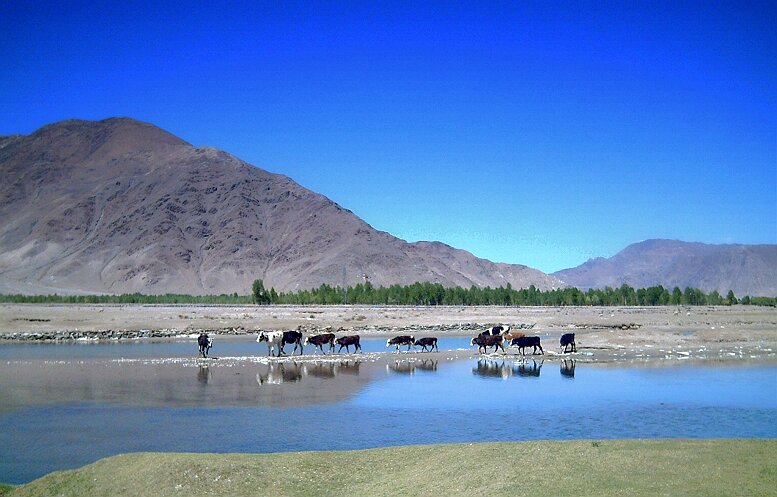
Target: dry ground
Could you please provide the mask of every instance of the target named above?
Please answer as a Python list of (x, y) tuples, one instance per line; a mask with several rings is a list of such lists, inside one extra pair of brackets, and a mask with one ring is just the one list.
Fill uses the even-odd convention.
[(594, 360), (685, 358), (755, 360), (777, 361), (777, 308), (750, 306), (708, 307), (423, 307), (351, 306), (206, 306), (184, 305), (102, 305), (1, 304), (0, 309), (0, 334), (48, 332), (54, 331), (173, 330), (185, 336), (203, 328), (217, 335), (251, 334), (260, 330), (303, 329), (310, 333), (330, 327), (343, 333), (358, 333), (365, 336), (385, 336), (410, 331), (415, 334), (454, 335), (470, 335), (493, 324), (534, 325), (528, 333), (540, 335), (549, 350), (557, 350), (558, 337), (565, 332), (576, 332), (582, 358)]

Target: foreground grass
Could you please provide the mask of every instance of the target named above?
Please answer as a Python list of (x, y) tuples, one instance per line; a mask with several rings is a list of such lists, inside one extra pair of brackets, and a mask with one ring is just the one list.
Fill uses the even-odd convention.
[(677, 495), (684, 496), (777, 495), (777, 440), (644, 440), (554, 441), (413, 446), (342, 452), (310, 452), (250, 455), (236, 454), (135, 453), (107, 458), (77, 470), (57, 472), (10, 491), (11, 496), (139, 496), (262, 495), (285, 496), (340, 495), (365, 496), (415, 495), (474, 496), (519, 495), (587, 496), (606, 495), (642, 496)]

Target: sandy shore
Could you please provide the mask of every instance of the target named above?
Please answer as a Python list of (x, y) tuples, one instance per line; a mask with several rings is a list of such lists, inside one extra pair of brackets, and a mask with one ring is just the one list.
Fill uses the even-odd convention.
[(309, 334), (330, 328), (339, 334), (359, 333), (364, 336), (390, 336), (403, 333), (441, 336), (471, 336), (491, 325), (500, 324), (528, 328), (527, 333), (540, 336), (548, 351), (557, 351), (559, 335), (569, 332), (576, 332), (580, 359), (597, 362), (616, 360), (682, 359), (751, 360), (777, 362), (777, 309), (751, 306), (712, 307), (470, 307), (297, 306), (72, 305), (1, 304), (0, 310), (0, 340), (38, 340), (57, 336), (61, 339), (85, 338), (182, 337), (205, 330), (224, 339), (254, 334), (261, 330), (300, 329)]

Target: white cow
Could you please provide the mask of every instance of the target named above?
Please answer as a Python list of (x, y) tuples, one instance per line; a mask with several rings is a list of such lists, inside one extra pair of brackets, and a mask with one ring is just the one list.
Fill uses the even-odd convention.
[(281, 350), (283, 343), (283, 331), (264, 332), (262, 331), (257, 338), (256, 342), (259, 343), (266, 341), (268, 346), (268, 355), (273, 356), (273, 351), (276, 346), (278, 351), (279, 358), (281, 354)]

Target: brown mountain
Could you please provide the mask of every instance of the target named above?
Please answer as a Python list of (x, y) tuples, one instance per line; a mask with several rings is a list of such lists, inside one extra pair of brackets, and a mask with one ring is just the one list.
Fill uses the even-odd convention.
[(717, 245), (667, 240), (648, 240), (629, 246), (609, 259), (601, 258), (592, 259), (577, 267), (560, 271), (552, 274), (569, 285), (584, 289), (593, 288), (618, 287), (625, 283), (636, 288), (660, 285), (671, 289), (676, 286), (682, 289), (686, 287), (698, 288), (706, 292), (717, 291), (724, 295), (731, 289), (738, 296), (777, 296), (777, 245)]
[(125, 118), (114, 118), (96, 122), (71, 120), (48, 125), (31, 134), (0, 137), (0, 220), (0, 292), (46, 293), (103, 292), (249, 293), (252, 280), (262, 278), (267, 286), (283, 291), (342, 284), (344, 266), (348, 285), (360, 282), (366, 273), (373, 285), (408, 284), (418, 281), (439, 282), (446, 286), (500, 286), (508, 283), (517, 288), (533, 284), (542, 290), (562, 285), (556, 278), (522, 265), (496, 264), (438, 242), (409, 243), (377, 230), (327, 198), (302, 187), (289, 178), (256, 168), (223, 151), (207, 147), (195, 147), (152, 125)]

